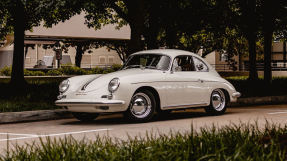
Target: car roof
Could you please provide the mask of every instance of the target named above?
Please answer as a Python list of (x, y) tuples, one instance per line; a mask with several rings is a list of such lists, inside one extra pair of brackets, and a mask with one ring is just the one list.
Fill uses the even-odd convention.
[(151, 50), (146, 50), (137, 52), (131, 55), (146, 54), (148, 53), (153, 54), (164, 54), (169, 55), (173, 60), (176, 56), (181, 55), (190, 55), (198, 58), (204, 62), (208, 67), (209, 69), (209, 73), (214, 74), (216, 76), (220, 77), (219, 75), (213, 67), (201, 57), (198, 55), (194, 53), (187, 51), (175, 49), (155, 49)]
[(175, 49), (155, 49), (151, 50), (146, 50), (138, 52), (137, 52), (131, 55), (143, 54), (144, 53), (158, 54), (158, 53), (162, 54), (166, 54), (172, 57), (175, 57), (179, 55), (191, 55), (196, 57), (200, 57), (197, 54), (187, 51)]

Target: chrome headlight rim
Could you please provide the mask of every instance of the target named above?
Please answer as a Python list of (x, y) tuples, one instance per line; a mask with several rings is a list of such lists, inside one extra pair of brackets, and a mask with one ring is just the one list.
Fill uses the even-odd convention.
[[(108, 90), (112, 93), (113, 93), (119, 88), (120, 84), (120, 79), (118, 78), (114, 78), (109, 82), (108, 86)], [(116, 80), (117, 81), (116, 84), (113, 85), (112, 83), (114, 83), (112, 82)]]
[[(67, 79), (65, 80), (64, 80), (60, 83), (59, 88), (59, 92), (62, 93), (66, 92), (68, 89), (70, 85), (70, 81)], [(64, 87), (60, 87), (63, 85), (66, 85)], [(66, 82), (65, 84), (63, 83)]]

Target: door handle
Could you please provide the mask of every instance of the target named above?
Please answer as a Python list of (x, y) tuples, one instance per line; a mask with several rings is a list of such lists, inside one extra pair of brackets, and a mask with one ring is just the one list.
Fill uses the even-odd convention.
[(203, 80), (199, 79), (198, 78), (198, 82), (203, 83)]

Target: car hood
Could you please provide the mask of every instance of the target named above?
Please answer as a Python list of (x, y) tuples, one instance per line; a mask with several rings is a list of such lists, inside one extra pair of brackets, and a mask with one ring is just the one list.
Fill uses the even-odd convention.
[[(102, 87), (106, 85), (114, 78), (119, 78), (130, 75), (134, 75), (150, 73), (154, 73), (159, 72), (159, 70), (149, 69), (143, 69), (143, 70), (138, 68), (134, 68), (132, 69), (121, 70), (119, 71), (110, 73), (101, 75), (102, 76), (96, 77), (96, 78), (85, 83), (81, 86), (78, 88), (78, 92), (83, 92), (83, 93), (92, 91)], [(85, 84), (86, 86), (85, 90), (82, 90), (82, 88)]]

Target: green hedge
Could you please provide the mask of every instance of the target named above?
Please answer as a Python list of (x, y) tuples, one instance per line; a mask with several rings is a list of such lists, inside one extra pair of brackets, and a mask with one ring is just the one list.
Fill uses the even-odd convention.
[(273, 77), (272, 79), (272, 83), (268, 86), (264, 83), (264, 79), (263, 77), (259, 77), (259, 79), (256, 83), (256, 84), (248, 82), (247, 79), (248, 77), (243, 76), (237, 77), (227, 77), (226, 79), (235, 87), (237, 91), (241, 92), (242, 95), (241, 98), (251, 97), (255, 97), (274, 96), (287, 95), (287, 85), (286, 87), (287, 81), (287, 77)]
[(125, 161), (129, 160), (133, 161), (138, 160), (142, 161), (146, 160), (155, 161), (161, 160), (168, 161), (182, 160), (186, 161), (228, 160), (244, 161), (249, 160), (266, 160), (275, 161), (286, 160), (286, 154), (287, 146), (286, 142), (287, 134), (287, 126), (283, 126), (270, 125), (267, 121), (265, 129), (259, 130), (259, 126), (249, 124), (229, 125), (218, 127), (214, 126), (210, 128), (206, 127), (202, 127), (199, 132), (194, 131), (191, 125), (191, 132), (182, 133), (178, 132), (174, 132), (169, 134), (153, 134), (147, 133), (145, 137), (131, 137), (127, 140), (121, 140), (114, 138), (96, 136), (95, 141), (91, 141), (85, 139), (79, 141), (70, 136), (62, 138), (54, 139), (48, 137), (45, 139), (40, 139), (40, 144), (27, 144), (23, 146), (18, 145), (6, 155), (0, 156), (0, 160), (76, 160), (98, 160), (102, 161), (109, 160)]
[(0, 90), (1, 88), (0, 97), (0, 113), (7, 112), (33, 111), (36, 110), (44, 110), (59, 109), (60, 107), (55, 105), (54, 103), (57, 99), (58, 94), (59, 96), (59, 91), (58, 89), (60, 82), (58, 81), (49, 82), (45, 81), (33, 81), (35, 82), (30, 82), (27, 88), (23, 93), (24, 94), (20, 94), (14, 95), (16, 94), (11, 91), (11, 86), (7, 83), (0, 83)]
[[(117, 64), (113, 64), (111, 68), (105, 69), (100, 68), (98, 67), (92, 68), (92, 70), (91, 71), (87, 71), (81, 68), (77, 67), (70, 63), (69, 63), (61, 66), (61, 68), (49, 70), (47, 73), (45, 73), (41, 71), (31, 71), (24, 69), (24, 76), (52, 76), (71, 75), (77, 75), (96, 74), (105, 74), (119, 70), (122, 66), (123, 65)], [(5, 66), (4, 68), (0, 70), (0, 75), (5, 76), (11, 76), (12, 67), (9, 67)]]

